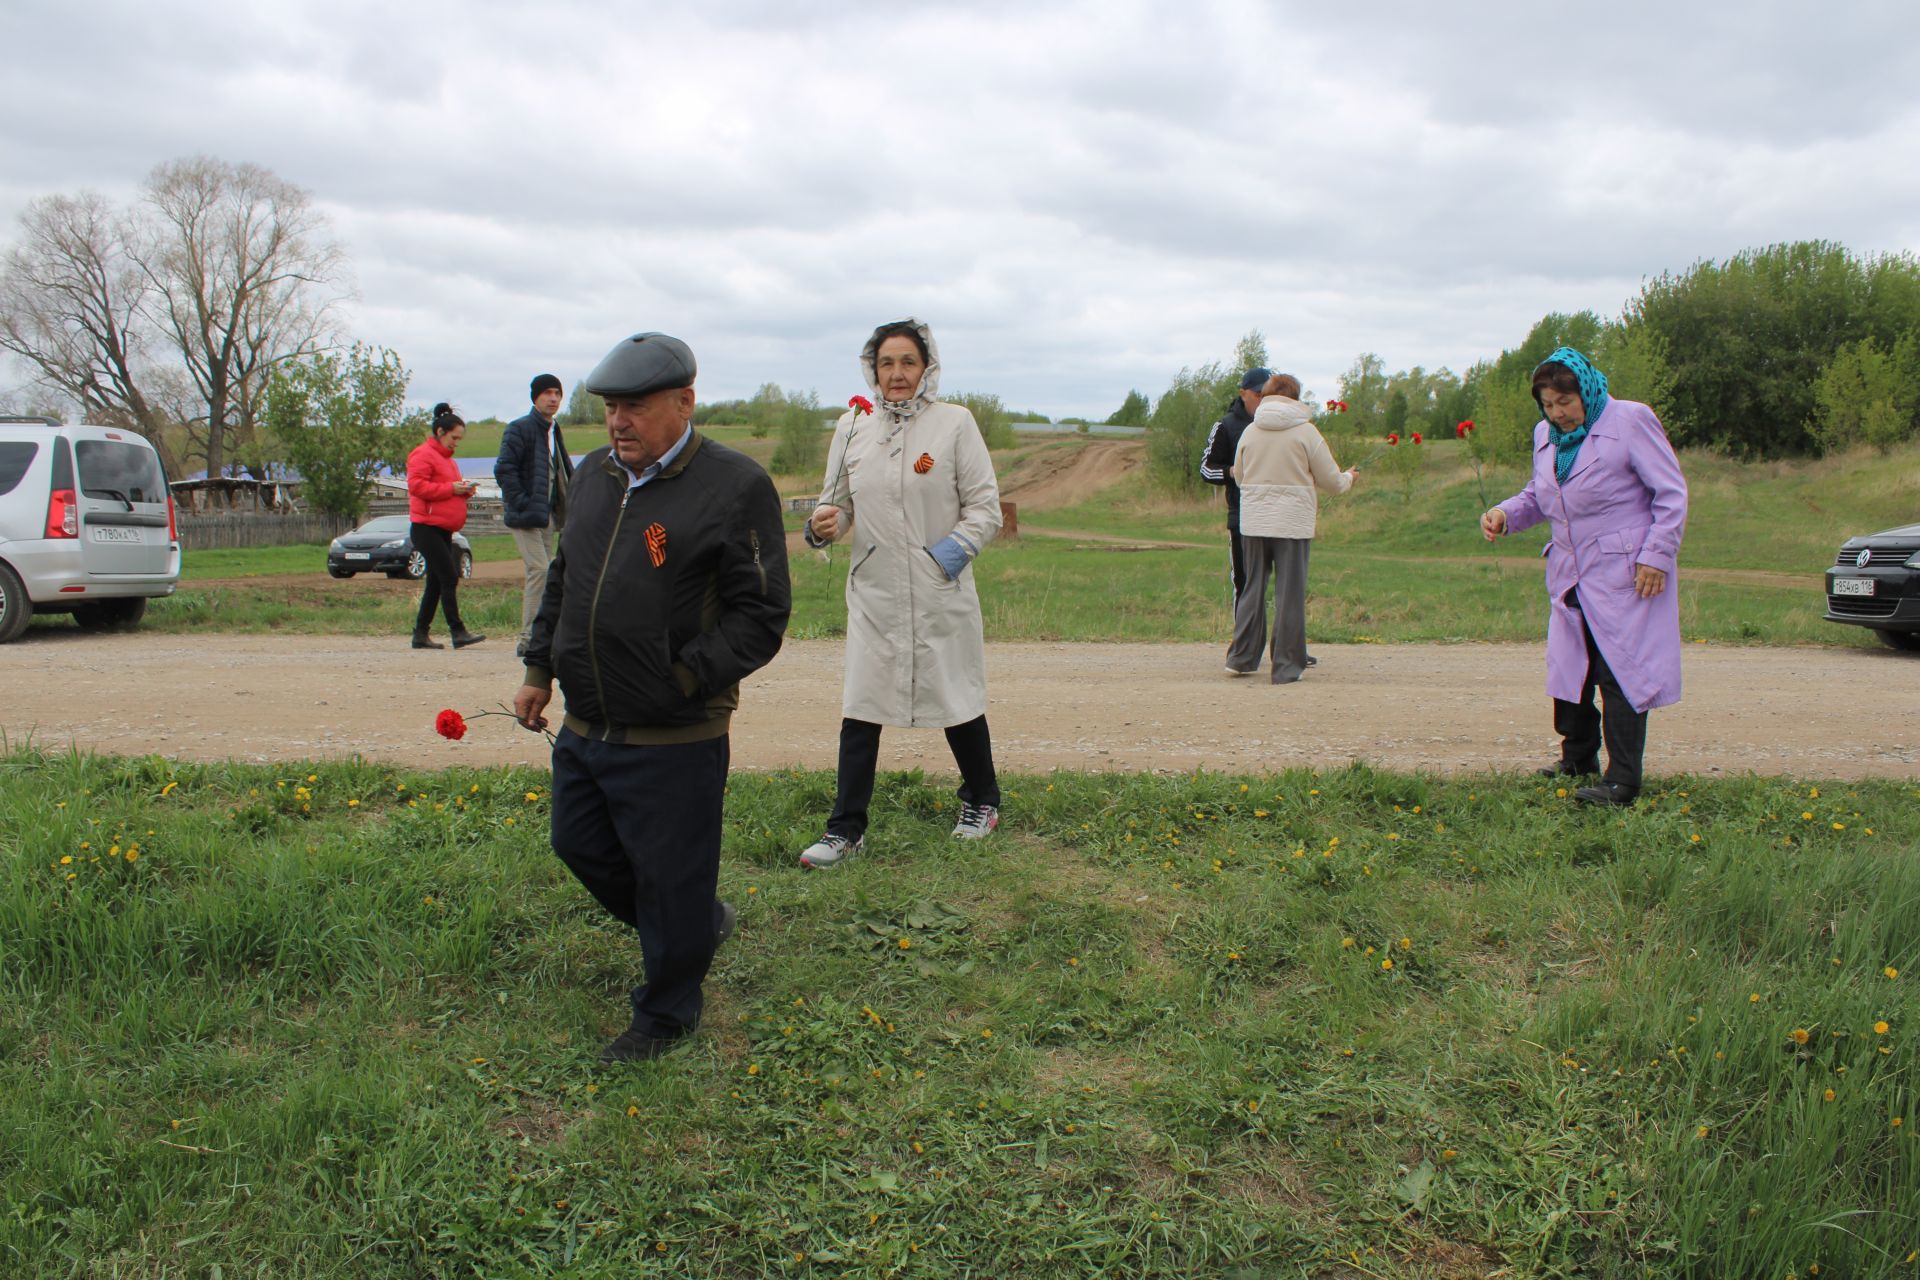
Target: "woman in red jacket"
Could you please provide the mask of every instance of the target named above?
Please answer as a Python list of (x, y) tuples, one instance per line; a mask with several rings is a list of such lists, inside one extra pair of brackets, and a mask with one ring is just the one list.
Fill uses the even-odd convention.
[(460, 619), (457, 602), (458, 568), (453, 554), (452, 535), (463, 527), (468, 517), (468, 501), (478, 483), (461, 477), (452, 455), (465, 433), (465, 421), (444, 402), (433, 407), (432, 434), (408, 455), (407, 474), (412, 547), (423, 555), (426, 566), (425, 582), (412, 639), (413, 649), (438, 649), (446, 647), (430, 638), (429, 631), (436, 608), (443, 609), (453, 646), (457, 649), (481, 642), (485, 635), (466, 631)]

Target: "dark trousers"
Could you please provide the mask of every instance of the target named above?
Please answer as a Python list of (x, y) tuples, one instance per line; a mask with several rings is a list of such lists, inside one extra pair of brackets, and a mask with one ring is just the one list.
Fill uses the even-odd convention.
[[(874, 787), (882, 725), (848, 718), (843, 719), (840, 738), (836, 800), (827, 824), (827, 832), (857, 841), (867, 830), (870, 804)], [(998, 807), (1000, 800), (987, 721), (984, 714), (971, 721), (944, 729), (963, 782), (956, 793), (963, 804)]]
[(563, 728), (552, 752), (552, 849), (607, 911), (639, 933), (645, 981), (630, 992), (635, 1029), (661, 1039), (689, 1034), (698, 1023), (703, 1005), (702, 985), (716, 951), (721, 913), (716, 897), (722, 830), (723, 793), (731, 751), (728, 737), (677, 745), (637, 746), (592, 741)]
[(451, 532), (437, 526), (414, 523), (410, 525), (412, 547), (423, 555), (426, 565), (426, 574), (415, 626), (415, 633), (423, 634), (429, 631), (436, 609), (443, 610), (449, 631), (458, 634), (465, 631), (460, 619), (457, 600), (458, 567), (454, 556)]
[(1289, 683), (1299, 680), (1307, 667), (1305, 608), (1308, 569), (1312, 540), (1241, 535), (1239, 540), (1247, 566), (1248, 578), (1246, 589), (1236, 603), (1233, 634), (1225, 664), (1236, 671), (1249, 672), (1256, 670), (1267, 642), (1266, 590), (1269, 577), (1274, 580), (1274, 612), (1269, 663), (1272, 683)]
[(1229, 525), (1230, 571), (1232, 587), (1232, 604), (1236, 607), (1247, 585), (1248, 575), (1239, 531), (1237, 527)]
[[(1604, 781), (1626, 788), (1637, 795), (1642, 785), (1642, 767), (1647, 727), (1647, 713), (1635, 710), (1619, 685), (1597, 645), (1582, 613), (1582, 626), (1588, 657), (1588, 667), (1579, 703), (1554, 698), (1554, 728), (1563, 737), (1562, 762), (1567, 768), (1585, 772), (1597, 764), (1603, 740), (1608, 754)], [(1578, 596), (1569, 591), (1565, 602), (1579, 609)], [(1596, 689), (1601, 694), (1603, 711), (1594, 708)]]

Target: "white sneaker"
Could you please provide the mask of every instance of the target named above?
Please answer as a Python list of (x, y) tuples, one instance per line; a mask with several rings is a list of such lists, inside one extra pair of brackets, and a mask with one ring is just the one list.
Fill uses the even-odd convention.
[(1257, 672), (1253, 670), (1240, 670), (1229, 665), (1224, 667), (1225, 673), (1236, 677), (1242, 677), (1254, 675)]
[(981, 839), (990, 834), (999, 824), (999, 814), (996, 806), (974, 806), (962, 803), (959, 819), (952, 832), (953, 837), (964, 839)]
[(806, 848), (799, 856), (799, 862), (803, 869), (815, 869), (831, 866), (859, 851), (864, 846), (864, 836), (851, 841), (840, 835), (828, 833)]

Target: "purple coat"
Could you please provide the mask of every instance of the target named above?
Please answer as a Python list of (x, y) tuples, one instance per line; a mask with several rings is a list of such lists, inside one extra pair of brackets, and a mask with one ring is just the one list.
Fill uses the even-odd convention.
[[(1549, 607), (1547, 692), (1555, 699), (1579, 702), (1588, 664), (1580, 614), (1563, 602), (1568, 590), (1577, 586), (1595, 642), (1636, 711), (1669, 705), (1681, 699), (1681, 662), (1676, 563), (1687, 514), (1688, 491), (1679, 463), (1656, 415), (1645, 404), (1610, 398), (1584, 440), (1564, 488), (1556, 479), (1554, 450), (1544, 420), (1535, 429), (1532, 479), (1519, 494), (1499, 504), (1513, 533), (1550, 520), (1553, 537), (1545, 551)], [(1636, 563), (1666, 572), (1665, 590), (1650, 599), (1641, 599), (1633, 588)]]

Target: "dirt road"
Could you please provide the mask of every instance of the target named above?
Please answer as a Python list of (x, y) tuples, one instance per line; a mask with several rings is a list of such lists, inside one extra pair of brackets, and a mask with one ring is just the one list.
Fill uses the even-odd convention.
[[(1355, 758), (1392, 768), (1454, 771), (1533, 764), (1553, 754), (1540, 646), (1318, 646), (1320, 665), (1291, 687), (1227, 677), (1215, 645), (990, 644), (987, 654), (996, 755), (1004, 770), (1263, 770), (1295, 765), (1340, 766)], [(255, 761), (359, 755), (424, 767), (542, 760), (545, 744), (504, 719), (480, 719), (461, 743), (435, 737), (432, 716), (445, 706), (470, 714), (509, 699), (520, 680), (508, 641), (461, 652), (415, 652), (402, 637), (90, 635), (66, 628), (36, 628), (0, 650), (0, 725), (10, 742), (115, 753)], [(1920, 776), (1920, 660), (1890, 651), (1695, 647), (1686, 651), (1686, 701), (1653, 715), (1647, 764), (1650, 771), (1785, 774), (1815, 778)], [(743, 768), (832, 767), (839, 714), (841, 647), (838, 642), (796, 642), (747, 684), (733, 736), (734, 761)], [(883, 740), (881, 766), (952, 773), (942, 734), (891, 729)]]

